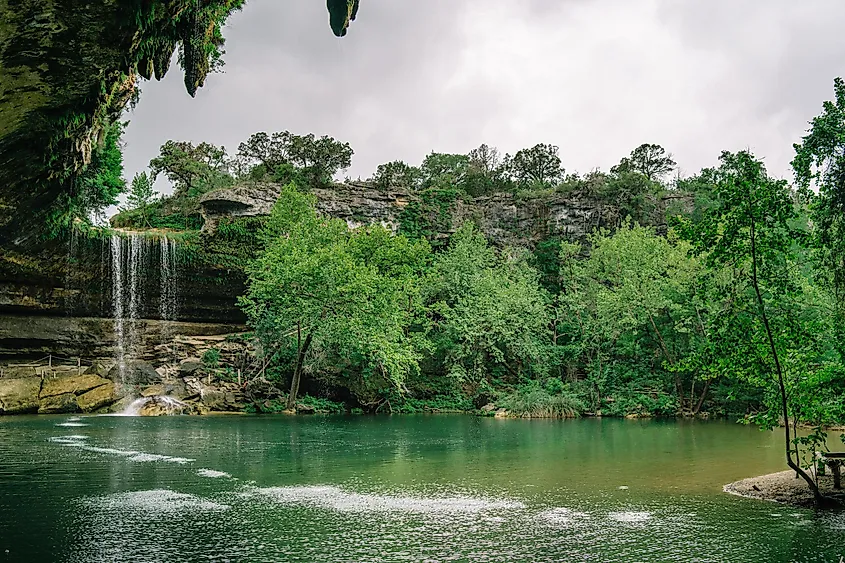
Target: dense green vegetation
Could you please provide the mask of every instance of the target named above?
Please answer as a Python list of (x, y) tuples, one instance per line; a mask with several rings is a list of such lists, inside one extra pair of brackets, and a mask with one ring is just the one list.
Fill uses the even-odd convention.
[[(231, 255), (233, 246), (248, 249), (232, 264), (245, 270), (249, 287), (241, 302), (268, 364), (267, 376), (289, 386), (288, 400), (276, 408), (294, 408), (301, 387), (316, 396), (375, 412), (502, 410), (519, 417), (731, 415), (766, 428), (784, 425), (787, 463), (815, 487), (810, 468), (816, 452), (825, 449), (825, 428), (845, 422), (845, 369), (841, 345), (845, 268), (842, 261), (845, 85), (836, 81), (837, 101), (828, 103), (796, 150), (797, 189), (768, 175), (760, 159), (746, 151), (722, 154), (717, 165), (691, 177), (666, 180), (677, 164), (660, 145), (642, 144), (609, 171), (567, 175), (554, 145), (542, 144), (499, 158), (497, 149), (484, 145), (466, 155), (430, 153), (418, 167), (395, 161), (379, 166), (371, 185), (386, 191), (401, 186), (417, 196), (402, 212), (398, 233), (376, 225), (350, 229), (344, 221), (319, 215), (310, 188), (330, 186), (331, 177), (350, 163), (352, 148), (333, 139), (282, 133), (253, 135), (230, 160), (221, 147), (168, 142), (151, 165), (153, 175), (165, 173), (175, 186), (174, 195), (150, 206), (142, 178), (138, 180), (135, 214), (152, 217), (151, 209), (177, 209), (179, 217), (191, 219), (199, 194), (243, 180), (286, 183), (269, 218), (224, 221), (205, 247), (222, 237), (220, 255)], [(578, 196), (617, 210), (618, 222), (593, 232), (585, 243), (547, 238), (532, 248), (494, 247), (471, 221), (452, 226), (452, 208), (459, 199), (477, 199), (505, 191), (514, 198)], [(665, 207), (659, 231), (653, 223), (660, 196), (683, 195), (687, 205)], [(159, 215), (147, 223), (162, 226), (173, 215)], [(798, 425), (814, 429), (799, 436)]]

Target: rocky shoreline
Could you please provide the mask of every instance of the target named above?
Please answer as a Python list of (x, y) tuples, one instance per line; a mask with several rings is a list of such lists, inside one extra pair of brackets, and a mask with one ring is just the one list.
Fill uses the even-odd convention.
[[(772, 502), (803, 508), (814, 508), (814, 502), (813, 495), (805, 481), (801, 478), (797, 478), (794, 471), (789, 470), (745, 479), (728, 484), (723, 487), (724, 492), (741, 497)], [(820, 491), (845, 506), (845, 490), (836, 491), (833, 487), (833, 478), (829, 473), (818, 477)]]
[(244, 391), (235, 383), (208, 380), (200, 371), (202, 364), (197, 361), (185, 361), (175, 370), (156, 369), (147, 362), (135, 360), (126, 363), (122, 369), (116, 365), (105, 367), (97, 362), (86, 369), (68, 366), (28, 366), (4, 367), (4, 376), (0, 380), (0, 415), (31, 414), (111, 413), (123, 412), (134, 402), (139, 400), (139, 415), (171, 414), (169, 410), (179, 405), (179, 414), (202, 414), (213, 411), (242, 411), (244, 407)]

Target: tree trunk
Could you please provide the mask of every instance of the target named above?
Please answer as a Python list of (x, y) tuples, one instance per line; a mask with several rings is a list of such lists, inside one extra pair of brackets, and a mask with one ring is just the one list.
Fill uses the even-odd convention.
[(781, 366), (769, 322), (764, 302), (759, 287), (757, 272), (755, 222), (752, 214), (750, 227), (752, 268), (752, 282), (770, 348), (774, 361), (781, 401), (782, 414), (784, 421), (785, 451), (787, 465), (805, 480), (813, 493), (816, 506), (822, 506), (823, 498), (814, 479), (795, 462), (792, 457), (792, 449), (787, 392)]
[(707, 395), (711, 383), (711, 379), (707, 379), (703, 390), (695, 407), (693, 414), (697, 415), (702, 407)]
[[(661, 349), (664, 356), (672, 367), (675, 363), (669, 352), (664, 340), (662, 334), (658, 328), (651, 313), (648, 313), (648, 317), (651, 325), (657, 337)], [(680, 408), (683, 411), (685, 399), (681, 379), (679, 374), (676, 371), (674, 376), (676, 391), (678, 395)]]
[(295, 408), (300, 382), (304, 359), (312, 340), (313, 332), (309, 332), (303, 343), (301, 340), (301, 328), (298, 324), (297, 329), (297, 361), (291, 383), (291, 388), (286, 407), (289, 411)]

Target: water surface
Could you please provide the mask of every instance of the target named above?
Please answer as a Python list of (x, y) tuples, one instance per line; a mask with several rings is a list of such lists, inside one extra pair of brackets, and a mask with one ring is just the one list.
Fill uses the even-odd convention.
[(41, 417), (0, 417), (0, 562), (11, 561), (514, 561), (838, 562), (845, 553), (845, 517), (727, 496), (720, 490), (726, 482), (782, 469), (781, 436), (725, 422), (675, 422), (607, 420), (503, 420), (462, 416), (364, 417)]

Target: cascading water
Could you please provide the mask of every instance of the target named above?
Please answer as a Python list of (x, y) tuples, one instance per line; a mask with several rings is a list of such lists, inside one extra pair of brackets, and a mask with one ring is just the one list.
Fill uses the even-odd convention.
[[(158, 313), (163, 322), (176, 319), (178, 297), (175, 241), (166, 237), (152, 237), (138, 233), (128, 233), (124, 235), (112, 235), (110, 243), (112, 306), (115, 335), (115, 360), (121, 379), (125, 380), (126, 360), (140, 353), (142, 342), (142, 324), (138, 321), (151, 312), (145, 301), (145, 288), (151, 287), (145, 281), (155, 276), (158, 271), (160, 291)], [(154, 268), (156, 252), (160, 253), (158, 259), (159, 268)]]
[[(176, 248), (176, 241), (165, 236), (159, 239), (160, 267), (161, 276), (159, 306), (159, 315), (162, 321), (171, 321), (176, 319), (178, 306), (177, 289)], [(167, 332), (164, 327), (163, 332)], [(163, 323), (163, 327), (167, 325)]]
[(152, 416), (167, 415), (188, 414), (194, 410), (191, 406), (177, 399), (167, 396), (151, 396), (138, 398), (129, 404), (120, 415), (123, 416)]
[(127, 344), (125, 336), (124, 314), (124, 275), (125, 267), (124, 238), (113, 234), (111, 238), (111, 265), (112, 303), (116, 346), (115, 347), (115, 360), (118, 367), (121, 380), (125, 377), (125, 359)]

